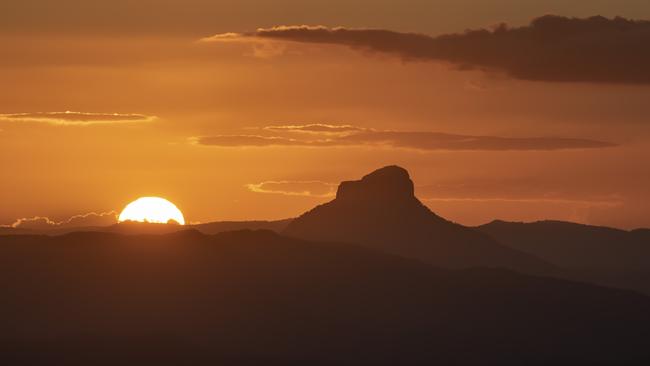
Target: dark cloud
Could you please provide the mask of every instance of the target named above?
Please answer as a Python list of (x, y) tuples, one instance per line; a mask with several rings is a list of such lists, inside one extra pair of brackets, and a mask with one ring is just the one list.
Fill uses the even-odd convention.
[(338, 184), (319, 181), (267, 181), (259, 183), (245, 185), (250, 191), (258, 193), (279, 194), (291, 196), (298, 196), (322, 198), (333, 197), (335, 195)]
[(153, 116), (148, 116), (140, 114), (99, 113), (78, 112), (66, 111), (64, 112), (40, 112), (26, 113), (0, 114), (0, 121), (21, 122), (35, 122), (46, 123), (56, 125), (89, 125), (102, 124), (150, 122), (156, 118)]
[(636, 21), (618, 17), (611, 19), (599, 16), (587, 18), (571, 18), (549, 15), (534, 19), (528, 26), (517, 27), (499, 26), (491, 30), (483, 29), (434, 37), (422, 34), (397, 32), (378, 29), (355, 29), (300, 26), (283, 26), (267, 29), (260, 29), (256, 32), (242, 36), (268, 39), (301, 42), (345, 45), (359, 50), (394, 54), (406, 60), (433, 60), (450, 62), (464, 68), (502, 71), (513, 77), (526, 80), (580, 82), (599, 82), (647, 84), (650, 80), (650, 21)]
[[(543, 151), (569, 149), (583, 149), (613, 147), (617, 145), (610, 143), (585, 139), (549, 137), (514, 138), (490, 136), (475, 136), (428, 132), (382, 131), (360, 128), (346, 125), (340, 126), (346, 129), (347, 134), (337, 135), (328, 132), (336, 129), (336, 125), (328, 125), (327, 129), (321, 133), (321, 138), (305, 139), (300, 139), (285, 137), (253, 135), (221, 135), (196, 138), (196, 144), (223, 147), (259, 147), (282, 146), (307, 147), (351, 147), (400, 148), (427, 151), (445, 150), (458, 151), (517, 151), (536, 150)], [(291, 126), (291, 129), (282, 129), (297, 132), (303, 131), (301, 127), (309, 128), (314, 125)]]
[(45, 230), (62, 228), (88, 227), (93, 226), (108, 226), (117, 223), (117, 212), (114, 211), (98, 213), (94, 212), (73, 216), (66, 220), (58, 222), (46, 217), (39, 216), (28, 218), (19, 218), (10, 226), (14, 228), (38, 230)]

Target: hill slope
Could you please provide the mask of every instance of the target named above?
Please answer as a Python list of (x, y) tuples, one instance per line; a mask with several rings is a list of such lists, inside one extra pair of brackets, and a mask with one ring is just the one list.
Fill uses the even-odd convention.
[(202, 364), (216, 362), (241, 365), (252, 364), (394, 364), (409, 365), (438, 363), (475, 365), (500, 364), (575, 364), (639, 362), (650, 358), (645, 342), (650, 334), (650, 299), (634, 293), (557, 280), (526, 276), (499, 270), (442, 271), (420, 263), (350, 245), (313, 243), (286, 238), (270, 232), (234, 232), (208, 236), (194, 231), (159, 235), (126, 236), (104, 233), (77, 233), (57, 237), (35, 236), (4, 237), (0, 239), (0, 285), (3, 289), (0, 317), (4, 326), (0, 335), (0, 353), (5, 360), (30, 364), (111, 364), (120, 359), (121, 364)]
[(8, 364), (178, 365), (215, 363), (239, 365), (308, 364), (390, 365), (459, 364), (463, 365), (524, 364), (641, 364), (650, 358), (646, 342), (650, 334), (650, 299), (635, 293), (546, 278), (526, 276), (503, 270), (440, 270), (421, 263), (350, 245), (314, 243), (283, 237), (271, 232), (230, 232), (212, 236), (192, 231), (160, 235), (122, 235), (106, 233), (76, 233), (58, 237), (36, 236), (0, 237), (0, 286), (4, 291), (0, 310), (0, 353)]

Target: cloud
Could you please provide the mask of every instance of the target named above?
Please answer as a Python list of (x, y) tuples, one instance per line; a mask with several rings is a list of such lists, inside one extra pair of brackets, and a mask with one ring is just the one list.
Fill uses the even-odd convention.
[[(611, 143), (586, 139), (554, 137), (539, 137), (517, 138), (490, 136), (481, 136), (461, 135), (431, 132), (382, 131), (362, 128), (346, 125), (309, 125), (278, 126), (264, 127), (265, 130), (296, 132), (309, 132), (313, 134), (323, 134), (323, 138), (314, 138), (310, 139), (274, 136), (252, 135), (223, 135), (199, 137), (194, 140), (199, 145), (222, 147), (269, 147), (274, 146), (323, 148), (324, 147), (360, 147), (383, 148), (398, 148), (425, 151), (546, 151), (570, 149), (586, 149), (612, 147), (617, 145)], [(341, 134), (334, 133), (330, 131), (347, 131)]]
[(286, 50), (285, 45), (277, 42), (269, 42), (263, 39), (252, 37), (248, 34), (228, 32), (199, 39), (198, 43), (210, 43), (214, 42), (235, 44), (242, 43), (252, 45), (252, 54), (245, 54), (245, 56), (253, 56), (251, 57), (266, 59), (276, 57), (284, 54)]
[(383, 145), (392, 147), (414, 149), (427, 151), (442, 150), (462, 150), (466, 151), (477, 150), (493, 151), (506, 150), (551, 150), (597, 148), (615, 146), (609, 143), (584, 139), (548, 137), (513, 138), (490, 136), (475, 136), (428, 132), (375, 131), (351, 135), (341, 138), (345, 143), (355, 145)]
[[(466, 179), (461, 181), (450, 181), (416, 187), (416, 194), (420, 200), (435, 207), (464, 204), (525, 206), (536, 205), (546, 205), (566, 207), (593, 208), (619, 208), (625, 204), (625, 197), (619, 194), (595, 189), (571, 189), (559, 182), (541, 182), (537, 179), (499, 180)], [(258, 193), (319, 198), (332, 198), (336, 196), (338, 184), (315, 180), (301, 181), (283, 180), (281, 181), (269, 181), (245, 185), (250, 191)]]
[(348, 125), (316, 124), (308, 124), (306, 125), (288, 125), (268, 126), (263, 128), (266, 130), (288, 132), (297, 132), (315, 134), (329, 134), (336, 135), (347, 134), (369, 130), (364, 128)]
[(621, 206), (625, 203), (619, 200), (605, 201), (597, 201), (569, 199), (536, 197), (522, 198), (494, 197), (489, 198), (479, 197), (460, 197), (450, 198), (425, 197), (420, 199), (425, 202), (457, 202), (480, 203), (510, 203), (533, 204), (544, 203), (567, 204), (579, 204), (597, 207), (617, 207)]
[(200, 41), (234, 41), (236, 42), (241, 40), (246, 35), (242, 33), (228, 32), (227, 33), (223, 33), (201, 39)]
[(494, 180), (476, 179), (465, 179), (461, 181), (449, 181), (416, 187), (417, 194), (422, 197), (422, 201), (433, 202), (468, 202), (487, 203), (491, 202), (500, 203), (532, 203), (576, 204), (592, 206), (615, 207), (623, 205), (625, 198), (616, 192), (608, 192), (592, 187), (573, 188), (564, 182), (558, 181), (541, 181), (537, 178), (521, 179), (498, 179)]
[(47, 217), (39, 216), (28, 218), (22, 218), (18, 219), (12, 224), (9, 226), (16, 228), (38, 230), (43, 230), (63, 228), (88, 227), (93, 226), (108, 226), (117, 223), (117, 212), (113, 211), (108, 212), (97, 213), (93, 212), (73, 216), (66, 220), (58, 222), (54, 221)]
[(266, 181), (255, 184), (247, 184), (246, 186), (250, 191), (258, 193), (277, 194), (292, 196), (298, 196), (324, 198), (334, 197), (335, 195), (338, 184), (319, 181)]
[(35, 216), (30, 218), (23, 218), (17, 219), (14, 223), (10, 225), (10, 227), (17, 228), (29, 229), (40, 230), (49, 229), (57, 227), (57, 223), (53, 221), (46, 217)]
[[(644, 84), (650, 83), (650, 21), (637, 21), (618, 17), (611, 19), (599, 16), (587, 18), (572, 18), (550, 15), (535, 18), (528, 26), (510, 27), (504, 24), (492, 29), (469, 30), (463, 33), (442, 35), (435, 37), (423, 34), (398, 32), (378, 29), (329, 28), (321, 26), (281, 26), (238, 35), (242, 38), (343, 45), (354, 49), (395, 55), (407, 61), (446, 61), (465, 69), (477, 69), (501, 71), (517, 79), (562, 82), (594, 82)], [(210, 39), (217, 40), (224, 35), (218, 35)]]
[(19, 122), (25, 122), (46, 123), (54, 125), (67, 126), (83, 126), (107, 124), (137, 123), (150, 122), (156, 119), (156, 117), (139, 114), (98, 113), (78, 112), (66, 111), (64, 112), (40, 112), (26, 113), (0, 114), (0, 121)]
[(216, 135), (214, 136), (197, 137), (192, 140), (196, 143), (202, 145), (222, 147), (259, 147), (282, 146), (309, 146), (309, 142), (300, 141), (295, 139), (280, 137), (273, 137), (257, 135)]

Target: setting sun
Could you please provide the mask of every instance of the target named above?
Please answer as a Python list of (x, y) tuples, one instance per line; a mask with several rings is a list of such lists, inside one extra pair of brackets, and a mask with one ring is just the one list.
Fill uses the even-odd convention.
[(157, 197), (142, 197), (130, 203), (124, 208), (119, 216), (119, 222), (130, 221), (154, 223), (169, 223), (170, 221), (174, 221), (183, 226), (185, 222), (182, 212), (172, 203), (165, 199)]

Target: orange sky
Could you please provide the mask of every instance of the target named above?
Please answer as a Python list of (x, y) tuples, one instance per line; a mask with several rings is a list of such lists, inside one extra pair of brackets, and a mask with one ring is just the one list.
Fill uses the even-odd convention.
[[(419, 32), (431, 35), (487, 26), (503, 21), (522, 26), (535, 17), (550, 12), (569, 16), (620, 15), (637, 19), (650, 19), (648, 1), (387, 1), (330, 2), (278, 1), (238, 1), (93, 2), (93, 8), (80, 1), (47, 2), (31, 0), (0, 6), (0, 169), (0, 224), (10, 224), (20, 217), (46, 216), (59, 221), (81, 213), (117, 211), (136, 197), (158, 195), (175, 202), (190, 222), (235, 219), (276, 219), (294, 216), (330, 198), (334, 185), (341, 180), (355, 179), (381, 166), (398, 163), (410, 171), (416, 185), (416, 193), (433, 211), (469, 226), (497, 219), (528, 221), (548, 218), (627, 228), (650, 227), (650, 129), (647, 103), (650, 98), (649, 84), (536, 81), (521, 80), (501, 73), (462, 70), (443, 61), (405, 61), (390, 54), (362, 52), (338, 45), (241, 39), (225, 42), (203, 42), (199, 39), (226, 32), (246, 32), (277, 25), (322, 24)], [(454, 136), (455, 141), (473, 139), (472, 149), (455, 144), (431, 142), (430, 131)], [(533, 137), (548, 137), (552, 148), (526, 148)], [(503, 138), (492, 148), (485, 148), (489, 141), (477, 135)], [(327, 125), (325, 131), (303, 131), (313, 124)], [(525, 148), (505, 148), (507, 142)], [(268, 126), (295, 126), (273, 129)]]

